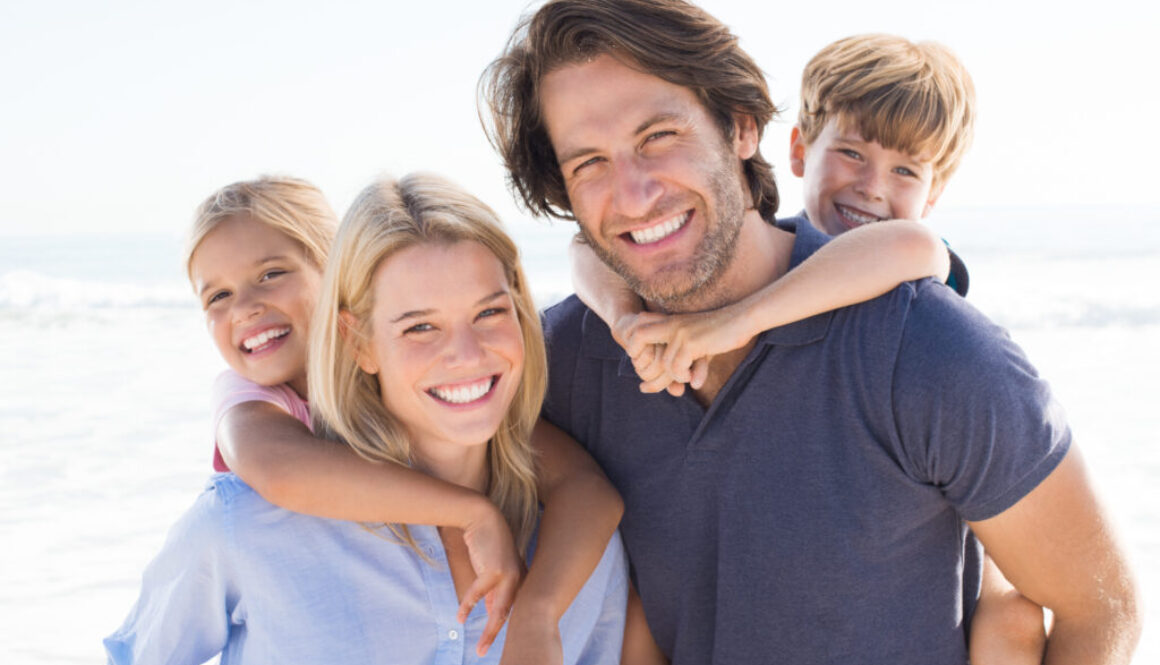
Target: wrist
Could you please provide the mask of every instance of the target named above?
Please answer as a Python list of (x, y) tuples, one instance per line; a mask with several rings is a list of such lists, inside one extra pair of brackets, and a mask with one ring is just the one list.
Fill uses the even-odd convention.
[(470, 532), (482, 528), (493, 527), (503, 524), (506, 528), (506, 520), (497, 506), (486, 496), (473, 490), (467, 490), (464, 507), (458, 512), (461, 518), (457, 526), (466, 532)]

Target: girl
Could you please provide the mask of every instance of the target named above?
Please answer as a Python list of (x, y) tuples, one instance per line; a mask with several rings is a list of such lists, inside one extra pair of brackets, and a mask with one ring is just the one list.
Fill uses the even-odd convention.
[[(413, 176), (397, 183), (377, 183), (366, 189), (349, 211), (321, 287), (308, 385), (316, 427), (331, 443), (374, 466), (389, 465), (486, 497), (514, 534), (521, 553), (529, 550), (537, 520), (536, 466), (530, 442), (546, 380), (542, 338), (514, 245), (500, 229), (491, 209), (437, 178)], [(466, 643), (482, 636), (489, 621), (482, 607), (460, 616), (476, 576), (463, 530), (429, 524), (365, 526), (293, 513), (266, 502), (233, 474), (219, 474), (171, 533), (163, 550), (145, 572), (141, 598), (123, 627), (105, 642), (113, 662), (201, 662), (221, 651), (223, 662), (463, 662)], [(557, 640), (567, 663), (610, 663), (618, 661), (624, 620), (627, 568), (618, 537), (611, 538), (560, 620)], [(271, 298), (260, 322), (252, 326), (249, 306), (234, 317), (211, 318), (211, 329), (224, 322), (237, 331), (229, 338), (239, 350), (232, 363), (253, 375), (299, 387), (292, 362), (270, 362), (303, 331), (292, 300)], [(251, 281), (264, 286), (302, 266), (284, 258), (293, 246), (279, 244), (248, 220), (226, 239), (260, 245), (260, 265), (278, 264)], [(196, 255), (193, 273), (202, 293), (236, 295), (245, 282), (225, 280), (218, 272), (204, 279)], [(304, 279), (298, 285), (318, 293), (318, 280)], [(478, 662), (498, 662), (500, 649), (494, 649)]]
[(514, 610), (512, 605), (522, 566), (503, 515), (484, 495), (389, 462), (369, 463), (347, 448), (320, 441), (310, 433), (306, 365), (310, 319), (336, 224), (335, 216), (317, 187), (293, 178), (265, 177), (232, 184), (211, 195), (199, 208), (189, 240), (186, 263), (190, 280), (202, 303), (211, 337), (230, 368), (215, 384), (215, 471), (233, 470), (265, 499), (289, 510), (322, 517), (368, 522), (433, 524), (461, 529), (470, 554), (476, 579), (460, 605), (460, 621), (480, 598), (487, 597), (490, 618), (476, 648), (485, 653), (511, 611), (510, 643), (532, 655), (551, 644), (558, 619), (604, 551), (623, 510), (620, 499), (591, 460), (569, 439), (546, 423), (536, 430), (541, 495), (546, 507), (540, 557), (523, 584)]

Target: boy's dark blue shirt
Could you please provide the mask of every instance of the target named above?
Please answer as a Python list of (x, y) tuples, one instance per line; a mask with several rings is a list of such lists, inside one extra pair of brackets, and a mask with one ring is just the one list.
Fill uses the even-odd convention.
[[(604, 323), (573, 297), (544, 312), (551, 370), (545, 416), (580, 440), (602, 466), (627, 503), (622, 531), (652, 631), (673, 665), (856, 662), (935, 664), (967, 662), (962, 618), (977, 594), (977, 570), (963, 579), (966, 521), (996, 516), (1028, 493), (1053, 470), (1069, 448), (1070, 433), (1046, 386), (1007, 335), (948, 289), (930, 279), (907, 283), (875, 300), (764, 332), (707, 410), (693, 396), (641, 395), (632, 365)], [(799, 217), (778, 223), (796, 235), (792, 264), (798, 264), (829, 239)]]

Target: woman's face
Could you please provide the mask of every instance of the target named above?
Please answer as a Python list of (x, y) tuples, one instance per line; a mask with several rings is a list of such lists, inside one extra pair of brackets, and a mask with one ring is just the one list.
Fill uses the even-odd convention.
[(397, 252), (380, 264), (373, 277), (374, 302), (371, 317), (371, 340), (359, 359), (362, 370), (377, 374), (384, 406), (406, 428), (420, 461), (452, 460), (468, 451), (474, 456), (486, 456), (486, 443), (497, 430), (521, 381), (524, 351), (519, 322), (502, 265), (488, 249), (475, 241), (461, 241), (450, 244), (420, 244)]

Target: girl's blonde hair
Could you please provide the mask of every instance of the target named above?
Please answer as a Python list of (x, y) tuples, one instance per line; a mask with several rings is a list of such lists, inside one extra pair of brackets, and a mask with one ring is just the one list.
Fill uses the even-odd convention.
[(214, 192), (197, 209), (192, 227), (187, 237), (184, 260), (187, 276), (190, 275), (193, 254), (204, 239), (224, 221), (238, 217), (247, 217), (272, 227), (294, 240), (302, 247), (308, 260), (320, 270), (324, 268), (337, 224), (337, 217), (320, 190), (308, 182), (295, 178), (276, 176), (262, 176), (254, 180), (235, 182)]
[[(504, 232), (496, 214), (482, 202), (446, 180), (430, 174), (412, 174), (397, 180), (376, 181), (361, 192), (343, 219), (335, 241), (332, 259), (324, 274), (321, 292), (311, 329), (312, 333), (307, 375), (316, 435), (344, 442), (364, 459), (408, 464), (412, 462), (411, 444), (398, 420), (384, 408), (376, 376), (362, 372), (357, 363), (357, 350), (373, 335), (371, 314), (375, 296), (371, 283), (378, 266), (396, 252), (421, 244), (450, 244), (468, 240), (485, 246), (503, 265), (523, 338), (525, 358), (520, 384), (504, 418), (488, 445), (489, 478), (488, 496), (506, 517), (522, 553), (525, 549), (538, 513), (533, 455), (529, 441), (532, 428), (537, 419), (546, 387), (546, 357), (539, 319), (513, 242)], [(387, 525), (398, 538), (415, 548), (415, 542), (404, 525)], [(358, 328), (344, 327), (340, 312), (351, 312)]]

